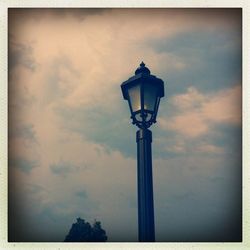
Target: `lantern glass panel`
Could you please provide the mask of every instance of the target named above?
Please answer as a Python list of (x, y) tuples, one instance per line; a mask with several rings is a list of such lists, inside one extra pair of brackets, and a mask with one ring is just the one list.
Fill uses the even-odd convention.
[(141, 113), (137, 113), (135, 116), (135, 119), (140, 122), (142, 122), (142, 118)]
[(155, 105), (155, 104), (157, 100), (158, 89), (156, 85), (152, 84), (145, 84), (144, 87), (144, 108), (145, 110), (154, 111)]
[(135, 112), (141, 109), (141, 104), (140, 89), (140, 85), (138, 85), (140, 84), (136, 85), (128, 89), (128, 93), (130, 101), (130, 103), (132, 108), (132, 112)]
[(151, 113), (147, 113), (146, 119), (145, 120), (147, 121), (151, 120), (152, 116), (152, 114)]

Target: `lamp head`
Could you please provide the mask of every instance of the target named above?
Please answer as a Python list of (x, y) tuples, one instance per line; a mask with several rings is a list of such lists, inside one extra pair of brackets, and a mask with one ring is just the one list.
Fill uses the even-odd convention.
[(150, 74), (150, 70), (146, 67), (144, 63), (142, 62), (135, 72), (135, 75), (131, 77), (126, 81), (122, 83), (121, 88), (124, 99), (128, 101), (131, 114), (132, 123), (141, 128), (149, 128), (152, 124), (156, 122), (156, 119), (159, 106), (160, 100), (164, 95), (164, 82), (160, 79), (155, 76)]

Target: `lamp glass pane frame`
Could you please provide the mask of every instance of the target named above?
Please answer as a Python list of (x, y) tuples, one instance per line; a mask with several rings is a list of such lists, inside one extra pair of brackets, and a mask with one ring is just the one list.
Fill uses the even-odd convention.
[[(131, 117), (133, 121), (133, 124), (135, 124), (139, 127), (149, 127), (151, 124), (156, 122), (156, 118), (160, 101), (160, 89), (159, 85), (155, 85), (155, 89), (154, 98), (155, 98), (152, 110), (146, 109), (145, 108), (145, 90), (148, 84), (149, 86), (153, 83), (148, 82), (144, 82), (140, 80), (127, 88), (128, 99), (130, 111), (131, 113)], [(132, 103), (133, 99), (130, 91), (133, 88), (135, 88), (138, 87), (138, 91), (139, 99), (138, 101), (140, 106), (140, 109), (134, 109), (134, 104)]]

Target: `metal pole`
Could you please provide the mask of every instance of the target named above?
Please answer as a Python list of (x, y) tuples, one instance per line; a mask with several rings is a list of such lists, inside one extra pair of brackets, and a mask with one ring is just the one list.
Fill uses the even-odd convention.
[(152, 168), (152, 153), (151, 151), (152, 133), (149, 129), (141, 129), (136, 132), (137, 150), (137, 160), (138, 182), (138, 214), (139, 236), (139, 242), (155, 242), (154, 216), (153, 191)]

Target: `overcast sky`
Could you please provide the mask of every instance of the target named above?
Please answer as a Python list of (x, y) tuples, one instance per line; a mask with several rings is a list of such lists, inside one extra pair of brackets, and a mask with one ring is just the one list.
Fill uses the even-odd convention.
[(156, 241), (236, 241), (241, 239), (241, 86), (241, 9), (63, 9), (10, 9), (9, 14), (9, 202), (9, 239), (16, 241), (63, 241), (73, 223), (78, 216), (92, 223), (99, 219), (108, 236), (108, 241), (137, 241), (137, 188), (135, 127), (131, 124), (128, 104), (122, 98), (120, 84), (131, 76), (143, 60), (151, 72), (165, 82), (165, 97), (161, 100), (157, 123), (151, 127), (153, 134), (153, 168)]

